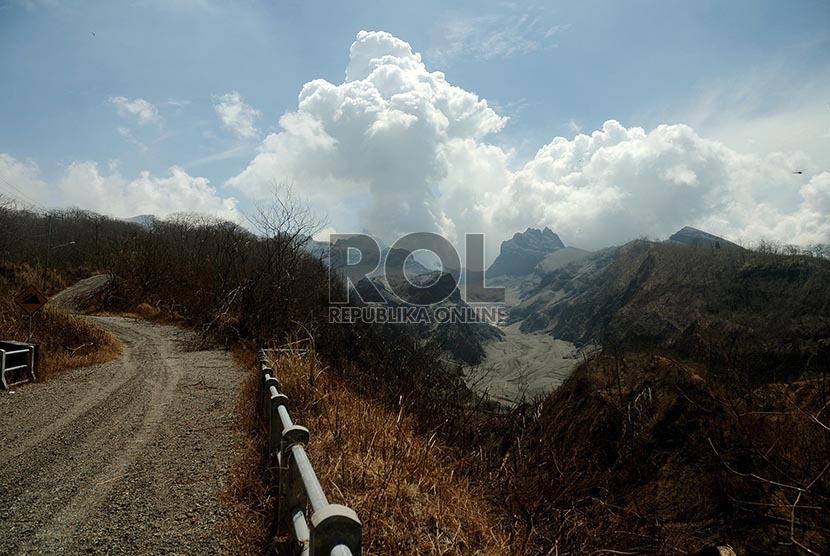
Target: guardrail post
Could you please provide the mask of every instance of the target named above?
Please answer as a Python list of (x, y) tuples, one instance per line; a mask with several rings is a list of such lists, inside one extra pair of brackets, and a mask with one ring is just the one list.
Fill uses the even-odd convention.
[(4, 389), (8, 390), (9, 386), (6, 380), (5, 374), (6, 364), (6, 353), (4, 349), (0, 349), (0, 380)]
[(354, 511), (347, 507), (339, 504), (330, 504), (312, 514), (310, 532), (310, 556), (329, 556), (337, 545), (345, 545), (350, 551), (353, 556), (360, 556), (361, 550), (362, 525)]
[(35, 366), (35, 350), (34, 346), (29, 346), (28, 351), (29, 375), (33, 383), (36, 379), (34, 370)]
[(272, 458), (280, 451), (283, 440), (284, 427), (282, 421), (279, 410), (280, 406), (287, 406), (288, 398), (283, 394), (277, 392), (276, 388), (269, 388), (268, 410), (269, 426), (269, 454)]
[(292, 425), (284, 430), (282, 434), (283, 438), (281, 448), (278, 455), (279, 467), (279, 491), (280, 495), (278, 503), (278, 524), (285, 524), (293, 522), (293, 516), (298, 511), (305, 513), (308, 501), (307, 493), (304, 487), (303, 482), (290, 457), (292, 447), (296, 445), (305, 446), (309, 440), (309, 432), (304, 426)]
[(271, 375), (267, 373), (263, 373), (261, 383), (262, 387), (261, 391), (262, 395), (263, 414), (267, 420), (269, 417), (269, 408), (268, 406), (270, 398), (270, 386), (272, 385), (279, 389), (279, 385), (275, 378), (269, 382)]

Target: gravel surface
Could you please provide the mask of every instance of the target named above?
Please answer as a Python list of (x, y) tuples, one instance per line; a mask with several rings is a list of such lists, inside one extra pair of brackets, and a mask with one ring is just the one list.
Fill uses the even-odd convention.
[(216, 554), (224, 552), (222, 528), (225, 513), (217, 498), (226, 485), (233, 453), (241, 444), (243, 434), (234, 427), (233, 405), (244, 374), (223, 351), (185, 351), (190, 333), (174, 327), (115, 317), (92, 317), (93, 322), (115, 334), (126, 345), (122, 358), (105, 364), (62, 373), (51, 382), (23, 385), (12, 393), (0, 391), (0, 554)]
[(579, 351), (574, 344), (554, 338), (542, 332), (530, 333), (521, 332), (519, 323), (499, 328), (504, 334), (503, 340), (488, 342), (485, 346), (486, 357), (481, 365), (475, 369), (468, 369), (467, 375), (468, 385), (480, 392), (486, 392), (491, 398), (509, 405), (524, 397), (530, 399), (545, 395), (559, 386), (567, 379), (582, 359)]

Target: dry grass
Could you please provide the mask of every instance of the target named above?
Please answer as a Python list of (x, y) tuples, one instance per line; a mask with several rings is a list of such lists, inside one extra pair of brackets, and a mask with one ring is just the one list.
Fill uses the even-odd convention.
[(414, 420), (402, 410), (394, 413), (373, 400), (361, 396), (340, 384), (338, 378), (322, 366), (313, 352), (306, 354), (297, 351), (284, 353), (274, 360), (275, 375), (289, 399), (291, 418), (311, 431), (309, 455), (324, 489), (331, 502), (346, 504), (355, 510), (363, 523), (363, 548), (365, 554), (507, 554), (508, 546), (492, 507), (484, 500), (483, 493), (460, 474), (463, 461), (455, 457), (455, 452), (443, 446), (436, 435), (426, 438), (417, 434)]
[[(102, 363), (116, 358), (121, 354), (123, 347), (119, 340), (108, 332), (97, 327), (89, 321), (70, 313), (64, 309), (47, 305), (33, 316), (33, 331), (32, 342), (39, 345), (38, 380), (47, 380), (60, 371)], [(32, 270), (25, 265), (21, 265), (12, 281), (0, 281), (0, 338), (8, 340), (26, 341), (28, 334), (28, 317), (13, 303), (13, 297), (23, 288), (22, 284), (33, 283), (37, 280)]]
[(114, 359), (121, 355), (124, 347), (115, 336), (80, 317), (73, 315), (62, 309), (54, 309), (46, 307), (36, 317), (32, 342), (39, 344), (40, 356), (38, 375), (38, 380), (48, 380), (61, 371), (103, 363)]
[(827, 376), (791, 383), (741, 387), (699, 365), (652, 354), (627, 354), (623, 357), (601, 355), (580, 366), (568, 381), (533, 411), (530, 424), (514, 446), (497, 486), (524, 528), (527, 549), (518, 552), (572, 554), (695, 554), (704, 547), (727, 542), (740, 554), (788, 555), (810, 553), (793, 550), (796, 541), (824, 555), (818, 548), (830, 546), (830, 481), (827, 476), (830, 439), (827, 411), (830, 406)]
[(231, 478), (227, 489), (219, 497), (226, 510), (227, 519), (217, 528), (217, 536), (222, 544), (221, 553), (250, 556), (264, 554), (275, 509), (275, 500), (271, 495), (272, 486), (268, 469), (266, 437), (263, 433), (262, 419), (259, 413), (258, 397), (259, 381), (254, 347), (238, 347), (232, 353), (237, 365), (249, 371), (237, 396), (234, 410), (238, 427), (245, 432), (243, 445), (237, 450), (231, 466)]

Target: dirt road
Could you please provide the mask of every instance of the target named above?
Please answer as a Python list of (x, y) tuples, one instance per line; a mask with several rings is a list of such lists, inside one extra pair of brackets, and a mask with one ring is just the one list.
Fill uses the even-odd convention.
[(224, 514), (217, 497), (226, 484), (233, 452), (242, 440), (233, 423), (233, 405), (243, 374), (224, 351), (186, 351), (189, 333), (176, 328), (116, 317), (93, 317), (95, 323), (117, 335), (126, 346), (122, 357), (106, 364), (66, 372), (50, 383), (23, 385), (13, 394), (0, 392), (0, 554), (214, 554), (223, 553), (220, 526)]

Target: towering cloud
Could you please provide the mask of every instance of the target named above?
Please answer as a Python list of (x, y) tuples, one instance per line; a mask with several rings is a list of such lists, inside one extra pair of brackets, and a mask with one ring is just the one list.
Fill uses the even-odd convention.
[[(608, 120), (600, 130), (569, 139), (558, 137), (540, 149), (534, 158), (517, 170), (510, 169), (511, 154), (487, 141), (507, 123), (478, 96), (448, 83), (442, 73), (428, 71), (419, 55), (407, 43), (387, 33), (361, 31), (352, 45), (344, 82), (336, 85), (320, 79), (307, 83), (300, 92), (297, 110), (282, 115), (279, 131), (264, 138), (258, 155), (228, 184), (257, 199), (267, 198), (277, 183), (291, 183), (313, 203), (327, 210), (331, 223), (341, 232), (368, 230), (390, 241), (406, 231), (439, 231), (458, 243), (465, 232), (487, 232), (490, 256), (502, 239), (527, 226), (552, 227), (567, 243), (592, 248), (615, 244), (643, 235), (665, 237), (682, 225), (693, 225), (736, 240), (777, 239), (790, 242), (830, 241), (830, 172), (799, 154), (746, 155), (700, 136), (686, 125), (662, 125), (649, 131)], [(794, 175), (795, 166), (809, 171)]]
[[(275, 182), (292, 182), (313, 201), (330, 206), (339, 201), (360, 220), (364, 228), (389, 238), (410, 231), (444, 230), (453, 223), (442, 211), (446, 190), (443, 186), (457, 155), (453, 152), (488, 147), (480, 144), (481, 138), (502, 128), (506, 121), (474, 94), (449, 84), (440, 72), (428, 72), (421, 59), (408, 44), (386, 33), (361, 32), (352, 46), (345, 81), (337, 86), (321, 79), (305, 84), (299, 96), (298, 110), (284, 115), (280, 120), (282, 131), (269, 135), (263, 142), (260, 153), (241, 174), (230, 180), (230, 184), (256, 197), (269, 196)], [(336, 218), (340, 225), (349, 219)]]

